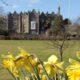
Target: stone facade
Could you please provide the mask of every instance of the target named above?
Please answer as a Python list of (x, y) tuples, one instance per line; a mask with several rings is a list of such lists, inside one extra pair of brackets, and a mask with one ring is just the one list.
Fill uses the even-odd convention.
[(21, 13), (20, 16), (20, 23), (21, 21), (20, 29), (20, 33), (29, 33), (29, 14), (25, 12), (26, 13)]
[[(47, 32), (50, 27), (50, 23), (49, 25), (50, 20), (54, 18), (55, 14), (54, 13), (50, 13), (52, 14), (41, 12), (43, 13), (37, 12), (34, 10), (30, 12), (25, 13), (27, 12), (21, 13), (23, 12), (19, 13), (15, 13), (17, 12), (11, 13), (9, 13), (8, 16), (8, 30), (12, 32), (19, 33), (24, 33), (28, 34), (33, 35), (45, 34), (46, 32), (46, 30)], [(49, 26), (46, 26), (46, 22), (47, 24)]]
[(20, 15), (18, 13), (14, 12), (13, 14), (9, 13), (8, 18), (8, 30), (12, 32), (19, 33), (20, 31)]
[(29, 30), (30, 32), (29, 33), (34, 35), (38, 35), (39, 33), (39, 14), (35, 12), (37, 11), (33, 10), (30, 14), (29, 12)]
[(43, 34), (45, 31), (44, 24), (46, 20), (46, 15), (42, 12), (39, 19), (40, 23), (40, 27), (39, 30), (40, 34)]

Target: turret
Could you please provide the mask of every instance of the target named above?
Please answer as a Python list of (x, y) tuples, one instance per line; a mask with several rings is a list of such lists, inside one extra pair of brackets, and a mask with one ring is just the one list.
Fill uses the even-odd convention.
[(56, 14), (60, 15), (60, 0), (59, 0), (58, 7), (58, 13)]

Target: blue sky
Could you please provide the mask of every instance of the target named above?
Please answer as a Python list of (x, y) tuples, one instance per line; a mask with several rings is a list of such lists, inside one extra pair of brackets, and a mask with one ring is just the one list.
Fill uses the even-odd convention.
[[(7, 6), (1, 2), (1, 0), (0, 1), (0, 7), (1, 5), (6, 13), (16, 11), (18, 12), (23, 11), (23, 12), (26, 11), (30, 10), (35, 9), (38, 11), (38, 10), (46, 12), (48, 12), (46, 11), (50, 12), (54, 11), (56, 14), (58, 10), (58, 6), (59, 2), (58, 3), (59, 0), (3, 0), (3, 2), (6, 1), (6, 5), (8, 2), (8, 6)], [(75, 19), (80, 16), (80, 0), (60, 0), (61, 9), (61, 14), (62, 14), (64, 18), (68, 17), (73, 20), (74, 19)]]

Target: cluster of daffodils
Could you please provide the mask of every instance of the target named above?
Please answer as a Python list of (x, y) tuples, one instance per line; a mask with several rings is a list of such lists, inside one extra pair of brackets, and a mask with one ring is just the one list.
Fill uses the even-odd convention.
[[(2, 63), (4, 68), (7, 69), (14, 79), (15, 80), (80, 80), (80, 62), (78, 61), (72, 60), (74, 59), (69, 59), (70, 65), (65, 69), (63, 69), (63, 63), (65, 62), (59, 62), (58, 59), (55, 55), (50, 56), (47, 61), (44, 62), (40, 60), (40, 59), (35, 56), (30, 54), (23, 49), (21, 48), (19, 48), (19, 54), (16, 56), (15, 56), (11, 53), (9, 51), (8, 55), (4, 56), (3, 57), (3, 61)], [(80, 52), (77, 52), (77, 55), (80, 60)]]

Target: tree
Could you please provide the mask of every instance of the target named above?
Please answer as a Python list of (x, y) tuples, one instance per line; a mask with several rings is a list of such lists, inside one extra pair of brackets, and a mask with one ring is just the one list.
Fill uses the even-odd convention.
[(78, 23), (76, 26), (76, 30), (75, 30), (78, 36), (80, 36), (80, 25)]
[(0, 30), (8, 29), (7, 28), (7, 18), (3, 16), (0, 16)]
[(3, 7), (0, 7), (0, 35), (8, 35), (5, 33), (8, 33), (7, 28), (7, 18), (4, 13)]
[(63, 23), (64, 25), (68, 25), (72, 23), (71, 22), (67, 17), (66, 19), (64, 19)]
[[(53, 38), (51, 41), (50, 39), (50, 41), (53, 46), (54, 47), (58, 49), (59, 51), (60, 56), (60, 60), (63, 61), (63, 54), (66, 47), (67, 49), (68, 44), (67, 46), (68, 43), (66, 43), (67, 41), (67, 36), (64, 25), (62, 16), (58, 15), (57, 16), (56, 15), (54, 19), (54, 23), (51, 27), (51, 30)], [(68, 24), (67, 22), (66, 25)]]
[(63, 21), (62, 16), (58, 15), (56, 15), (54, 19), (50, 21), (54, 23), (52, 24), (51, 25), (51, 29), (50, 30), (52, 33), (52, 35), (56, 36), (60, 33), (59, 32), (63, 30), (63, 25), (62, 27)]

